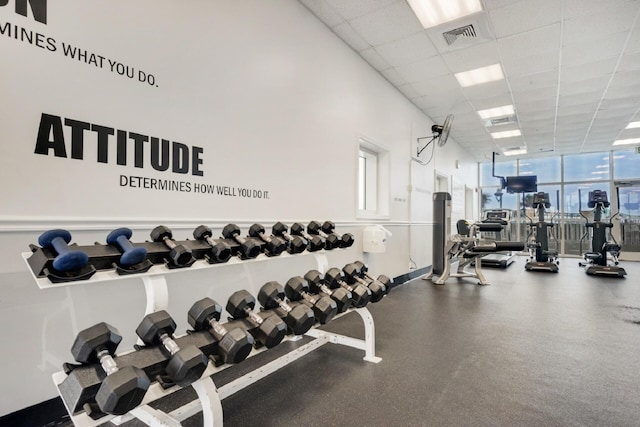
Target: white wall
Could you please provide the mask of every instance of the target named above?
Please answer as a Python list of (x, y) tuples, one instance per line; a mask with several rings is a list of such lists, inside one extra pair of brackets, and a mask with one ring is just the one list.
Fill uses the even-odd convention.
[[(0, 79), (0, 127), (3, 141), (0, 147), (0, 286), (0, 316), (3, 350), (0, 371), (3, 380), (0, 416), (57, 395), (49, 376), (71, 359), (69, 348), (77, 331), (103, 320), (114, 324), (124, 336), (123, 351), (134, 343), (134, 329), (144, 313), (145, 295), (140, 279), (38, 290), (20, 255), (45, 230), (56, 227), (70, 229), (78, 245), (102, 241), (110, 229), (125, 225), (134, 229), (134, 241), (146, 240), (150, 229), (161, 222), (171, 226), (177, 239), (189, 238), (194, 227), (204, 222), (217, 230), (230, 221), (245, 227), (255, 222), (334, 219), (341, 231), (351, 231), (360, 239), (363, 226), (371, 222), (356, 219), (356, 176), (358, 135), (383, 144), (391, 151), (390, 218), (382, 221), (393, 233), (387, 254), (366, 255), (372, 271), (395, 276), (408, 272), (410, 257), (418, 268), (430, 265), (431, 201), (435, 164), (455, 182), (477, 187), (476, 163), (452, 140), (443, 148), (436, 148), (433, 161), (426, 167), (410, 161), (417, 137), (429, 135), (432, 122), (295, 0), (199, 1), (185, 4), (162, 0), (93, 2), (49, 1), (46, 25), (14, 13), (14, 0), (0, 8), (0, 53), (4, 59)], [(116, 164), (116, 136), (109, 137), (108, 163), (97, 163), (96, 133), (84, 132), (84, 159), (71, 159), (71, 128), (64, 126), (67, 158), (34, 153), (40, 117), (44, 113), (153, 136), (203, 148), (202, 177), (155, 171), (149, 164), (148, 142), (142, 168), (135, 168), (131, 141), (126, 166)], [(283, 280), (317, 266), (312, 254), (182, 273), (169, 277), (170, 310), (183, 332), (186, 327), (186, 312), (193, 301), (207, 295), (223, 301), (234, 289), (245, 287), (254, 291), (267, 280)], [(123, 187), (119, 183), (121, 174), (176, 181), (269, 191), (269, 198), (249, 198)], [(110, 72), (109, 58), (154, 75), (157, 87)], [(105, 57), (102, 67), (64, 56), (62, 42)], [(8, 23), (42, 35), (44, 49), (6, 34)], [(330, 266), (364, 258), (359, 241), (351, 250), (327, 254)]]

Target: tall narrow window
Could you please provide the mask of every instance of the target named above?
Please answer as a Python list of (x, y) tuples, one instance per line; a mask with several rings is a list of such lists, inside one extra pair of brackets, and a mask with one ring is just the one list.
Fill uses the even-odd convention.
[(358, 209), (358, 217), (369, 218), (386, 218), (389, 214), (389, 178), (390, 158), (388, 150), (361, 138), (359, 141), (358, 152), (358, 199), (357, 203)]

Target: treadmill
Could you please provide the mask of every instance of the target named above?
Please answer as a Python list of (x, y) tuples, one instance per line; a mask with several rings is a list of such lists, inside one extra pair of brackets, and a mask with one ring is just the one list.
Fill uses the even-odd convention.
[[(493, 253), (486, 255), (481, 258), (482, 265), (483, 267), (506, 268), (514, 262), (515, 260), (516, 253), (512, 251), (507, 252)], [(509, 224), (511, 217), (511, 211), (507, 209), (488, 209), (483, 214), (483, 218), (481, 222), (486, 223), (498, 223), (505, 227)], [(495, 241), (501, 241), (501, 231), (495, 232)]]

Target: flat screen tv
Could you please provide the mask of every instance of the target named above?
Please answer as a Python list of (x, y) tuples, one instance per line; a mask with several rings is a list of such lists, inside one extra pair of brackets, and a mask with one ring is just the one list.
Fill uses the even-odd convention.
[(506, 177), (506, 187), (507, 193), (526, 193), (537, 192), (537, 176), (533, 175), (529, 176), (510, 176)]

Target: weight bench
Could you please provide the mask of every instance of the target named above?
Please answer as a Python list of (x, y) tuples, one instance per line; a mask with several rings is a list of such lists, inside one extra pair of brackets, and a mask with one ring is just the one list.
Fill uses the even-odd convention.
[[(482, 264), (481, 257), (490, 253), (495, 253), (511, 251), (523, 251), (525, 246), (523, 242), (499, 241), (483, 241), (478, 238), (479, 232), (496, 232), (502, 230), (502, 225), (499, 223), (477, 223), (471, 224), (465, 220), (458, 220), (457, 225), (458, 234), (454, 235), (447, 244), (447, 251), (443, 273), (439, 277), (435, 278), (433, 271), (424, 279), (431, 279), (435, 284), (444, 285), (447, 279), (451, 277), (461, 278), (468, 277), (478, 278), (478, 285), (488, 285), (489, 283), (484, 276), (482, 272)], [(458, 262), (457, 273), (452, 273), (452, 264)], [(473, 263), (475, 267), (474, 271), (465, 270), (465, 267)]]

